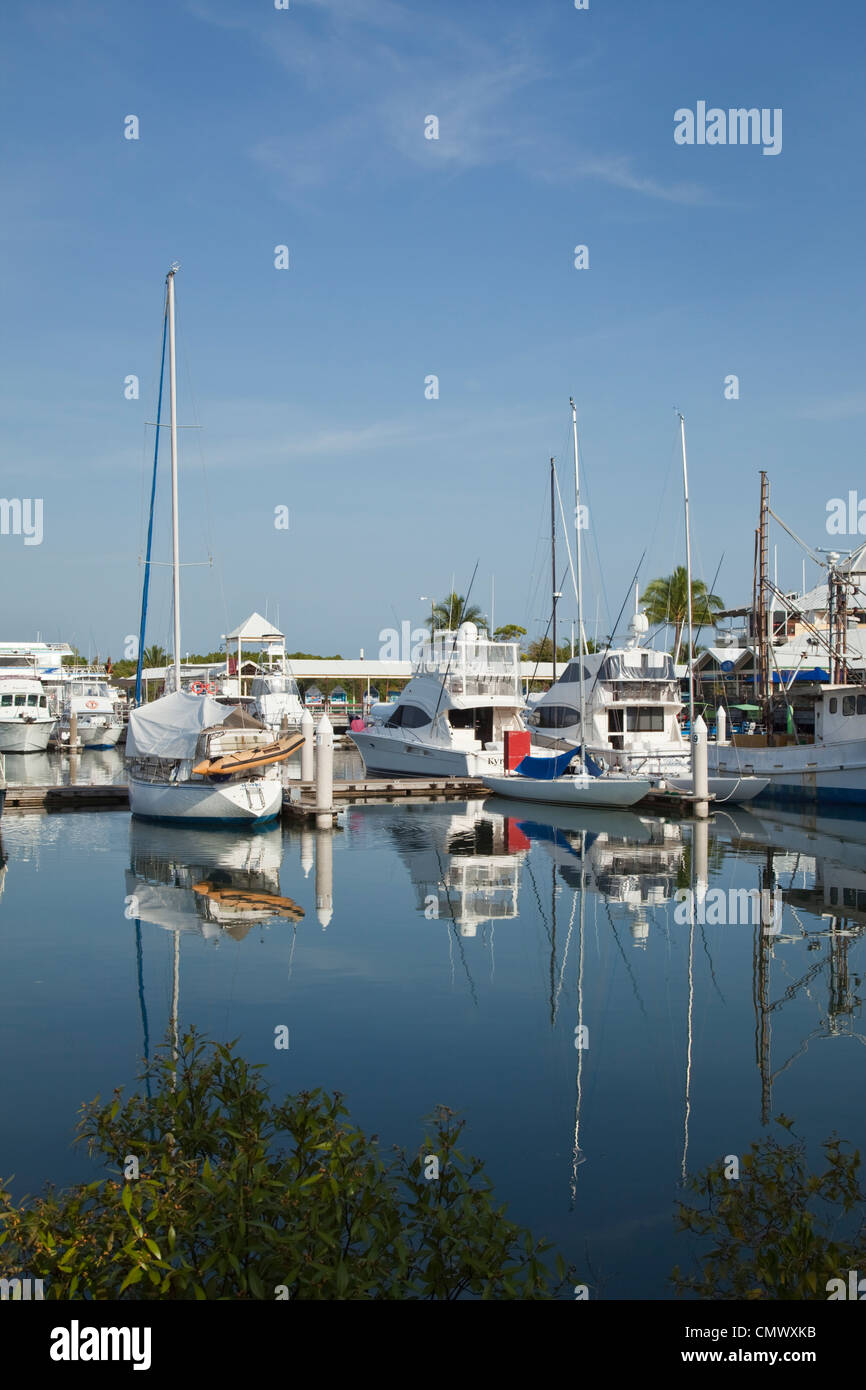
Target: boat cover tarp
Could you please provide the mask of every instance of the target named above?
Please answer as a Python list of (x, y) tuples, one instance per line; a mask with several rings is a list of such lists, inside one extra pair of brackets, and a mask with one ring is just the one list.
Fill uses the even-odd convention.
[[(582, 751), (579, 747), (554, 756), (525, 756), (515, 768), (515, 772), (522, 776), (543, 780), (555, 780), (563, 775), (575, 757), (579, 756)], [(587, 754), (584, 758), (586, 771), (593, 777), (600, 777), (603, 769)]]
[(194, 756), (199, 735), (204, 728), (222, 725), (231, 711), (206, 695), (199, 696), (184, 692), (175, 692), (130, 712), (126, 746), (126, 757), (159, 757), (171, 759), (186, 759)]
[(576, 750), (571, 749), (557, 755), (545, 756), (535, 756), (527, 755), (515, 767), (515, 772), (522, 776), (542, 780), (554, 780), (562, 776), (576, 755)]

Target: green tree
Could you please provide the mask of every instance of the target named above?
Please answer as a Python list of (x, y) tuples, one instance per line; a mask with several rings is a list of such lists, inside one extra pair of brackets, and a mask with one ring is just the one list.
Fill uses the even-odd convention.
[(169, 656), (161, 646), (157, 645), (152, 645), (144, 649), (143, 656), (143, 668), (161, 668), (167, 666), (170, 660)]
[[(862, 1216), (865, 1194), (859, 1183), (860, 1151), (846, 1152), (845, 1143), (833, 1137), (823, 1142), (824, 1167), (814, 1174), (807, 1166), (805, 1142), (796, 1136), (783, 1144), (772, 1135), (751, 1146), (742, 1159), (738, 1179), (725, 1174), (726, 1161), (711, 1166), (688, 1183), (700, 1206), (678, 1203), (676, 1220), (679, 1229), (699, 1238), (699, 1271), (684, 1276), (677, 1267), (671, 1277), (677, 1293), (715, 1300), (747, 1300), (827, 1299), (830, 1279), (847, 1279), (847, 1271), (866, 1266), (866, 1222)], [(780, 1114), (776, 1122), (789, 1134), (794, 1121)], [(849, 1231), (841, 1235), (839, 1228), (847, 1223)]]
[(425, 620), (425, 624), (433, 631), (441, 629), (456, 630), (464, 622), (471, 622), (483, 625), (483, 616), (481, 610), (475, 605), (469, 605), (464, 597), (452, 592), (434, 606), (431, 617)]
[[(668, 625), (674, 627), (676, 635), (673, 649), (674, 661), (679, 662), (682, 632), (688, 618), (688, 589), (687, 572), (685, 566), (678, 566), (670, 576), (654, 579), (648, 585), (641, 599), (651, 625)], [(692, 580), (693, 623), (695, 634), (699, 634), (701, 628), (712, 624), (713, 615), (725, 607), (721, 597), (708, 591), (704, 582), (700, 580)]]
[(547, 1300), (562, 1292), (568, 1271), (558, 1257), (556, 1279), (542, 1261), (551, 1247), (508, 1220), (479, 1159), (464, 1156), (458, 1144), (464, 1124), (440, 1106), (414, 1156), (399, 1149), (386, 1165), (375, 1142), (351, 1123), (341, 1097), (314, 1090), (274, 1103), (261, 1075), (264, 1067), (245, 1062), (231, 1045), (209, 1043), (192, 1029), (173, 1054), (167, 1043), (145, 1073), (154, 1083), (152, 1098), (139, 1092), (83, 1106), (77, 1134), (115, 1175), (16, 1205), (0, 1183), (0, 1277), (45, 1277), (47, 1299), (132, 1299), (455, 1300), (461, 1298)]
[(507, 624), (497, 628), (493, 634), (494, 640), (505, 641), (514, 641), (526, 635), (526, 629), (515, 624)]

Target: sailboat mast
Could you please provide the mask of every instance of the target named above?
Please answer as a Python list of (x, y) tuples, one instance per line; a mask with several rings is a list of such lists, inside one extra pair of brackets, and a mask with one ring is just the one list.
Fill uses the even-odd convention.
[(551, 516), (551, 567), (552, 589), (552, 641), (553, 645), (552, 660), (553, 684), (557, 679), (557, 631), (556, 616), (557, 596), (555, 540), (555, 460), (551, 456), (550, 463)]
[(679, 412), (683, 471), (686, 548), (688, 639), (689, 720), (690, 732), (694, 739), (694, 685), (693, 662), (693, 614), (689, 498), (686, 450), (684, 424), (684, 416)]
[(173, 625), (174, 690), (181, 691), (181, 651), (179, 593), (179, 538), (176, 382), (175, 321), (174, 277), (178, 267), (175, 262), (167, 275), (169, 327), (169, 366), (172, 520)]
[(579, 671), (579, 702), (581, 749), (581, 762), (585, 751), (585, 708), (584, 667), (583, 658), (585, 649), (583, 615), (581, 517), (579, 459), (576, 407), (573, 398), (570, 398), (572, 417), (576, 507), (575, 514), (576, 538), (577, 597), (578, 605)]

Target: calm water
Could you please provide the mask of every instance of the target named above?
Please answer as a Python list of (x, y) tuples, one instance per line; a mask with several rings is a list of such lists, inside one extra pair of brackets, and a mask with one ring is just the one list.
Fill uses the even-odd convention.
[[(601, 1298), (667, 1297), (670, 1269), (690, 1262), (690, 1248), (674, 1230), (673, 1210), (683, 1176), (760, 1138), (771, 1115), (785, 1111), (814, 1144), (834, 1130), (862, 1146), (866, 1141), (862, 1096), (866, 1054), (860, 1004), (866, 913), (866, 823), (761, 811), (718, 814), (708, 831), (632, 813), (569, 813), (493, 802), (353, 808), (334, 833), (275, 828), (255, 835), (153, 826), (118, 812), (4, 816), (0, 932), (0, 1165), (19, 1193), (95, 1175), (84, 1154), (69, 1147), (78, 1104), (133, 1079), (140, 1056), (163, 1038), (171, 1007), (176, 957), (180, 1020), (221, 1039), (239, 1037), (247, 1057), (268, 1062), (270, 1080), (282, 1090), (322, 1085), (345, 1092), (355, 1120), (387, 1144), (416, 1145), (423, 1117), (440, 1101), (464, 1113), (468, 1150), (481, 1155), (512, 1216), (552, 1239)], [(778, 932), (754, 924), (676, 922), (674, 892), (694, 875), (711, 890), (778, 888), (784, 907)], [(290, 1028), (290, 1051), (274, 1051), (274, 1028)], [(578, 1023), (588, 1028), (588, 1048), (574, 1048)]]

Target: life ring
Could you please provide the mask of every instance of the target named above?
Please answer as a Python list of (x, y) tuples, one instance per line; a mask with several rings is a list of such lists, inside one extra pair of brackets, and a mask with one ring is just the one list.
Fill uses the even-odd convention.
[(197, 681), (190, 686), (190, 692), (194, 694), (200, 695), (204, 694), (206, 688), (203, 682)]
[(218, 687), (216, 683), (212, 682), (208, 682), (205, 686), (205, 690), (207, 694), (211, 695), (215, 695), (218, 691)]
[(97, 709), (97, 700), (90, 699), (85, 702), (88, 709)]

